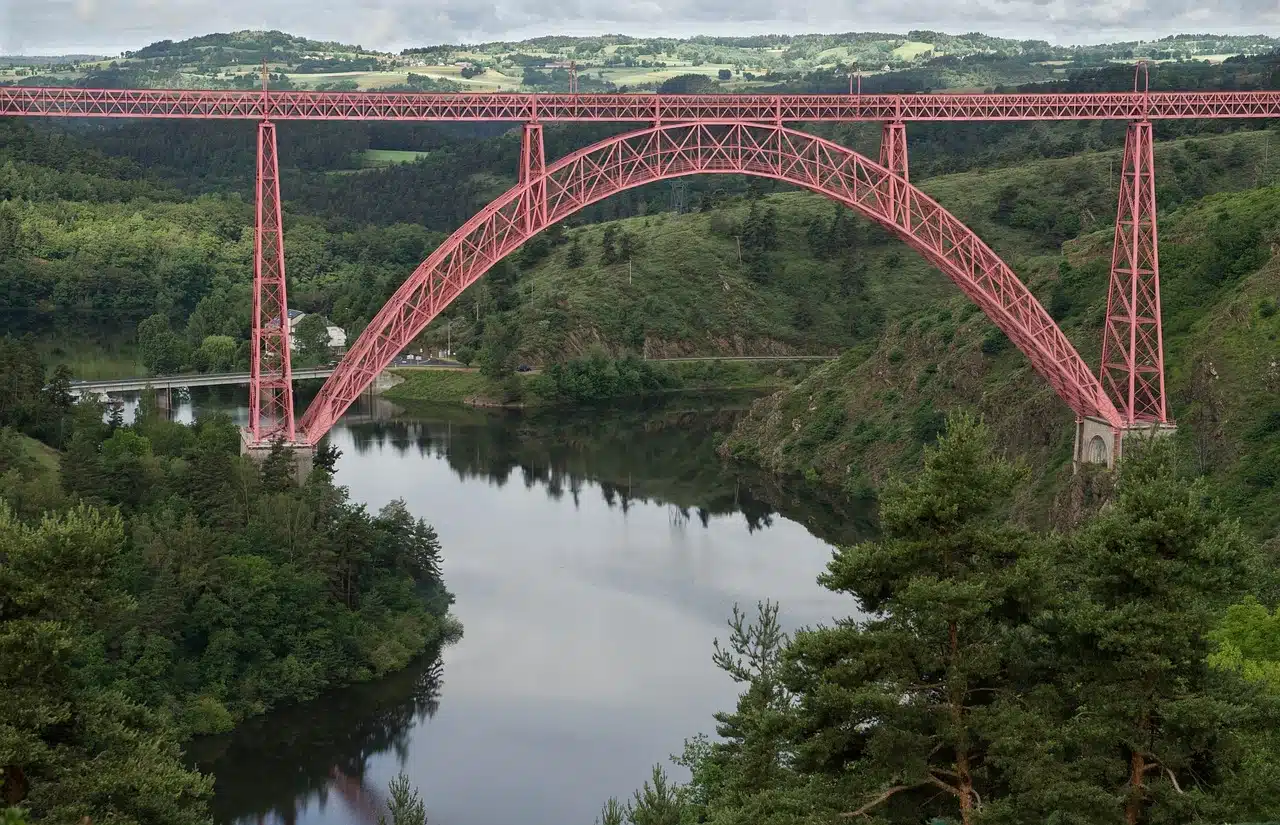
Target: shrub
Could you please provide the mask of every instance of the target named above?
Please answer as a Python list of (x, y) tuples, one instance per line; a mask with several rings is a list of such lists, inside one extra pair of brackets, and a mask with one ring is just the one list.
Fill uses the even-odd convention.
[(985, 354), (991, 356), (997, 355), (1005, 351), (1011, 343), (1007, 336), (1000, 329), (996, 328), (987, 333), (983, 341), (981, 347), (981, 351)]
[(613, 359), (603, 352), (596, 352), (586, 357), (550, 365), (531, 387), (547, 401), (553, 403), (591, 403), (619, 397), (643, 395), (677, 387), (680, 382), (674, 375), (665, 369), (631, 355), (618, 359)]

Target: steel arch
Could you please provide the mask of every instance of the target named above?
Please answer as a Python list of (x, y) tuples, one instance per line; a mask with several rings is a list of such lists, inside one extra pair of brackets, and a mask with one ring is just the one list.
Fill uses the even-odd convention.
[(1094, 374), (1050, 316), (1006, 264), (964, 224), (926, 194), (882, 166), (845, 147), (775, 123), (720, 121), (667, 124), (612, 137), (568, 156), (518, 184), (468, 221), (414, 271), (366, 328), (309, 407), (300, 424), (300, 438), (315, 445), (357, 397), (412, 339), (459, 295), (492, 266), (542, 229), (605, 197), (636, 186), (689, 174), (747, 174), (771, 178), (807, 188), (847, 205), (891, 231), (949, 276), (1028, 357), (1033, 365), (1078, 416), (1097, 416), (1119, 429), (1122, 418)]

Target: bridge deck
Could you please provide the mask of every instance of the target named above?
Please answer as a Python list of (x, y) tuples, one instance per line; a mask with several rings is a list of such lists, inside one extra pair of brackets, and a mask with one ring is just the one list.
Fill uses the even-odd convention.
[[(247, 372), (231, 373), (166, 375), (89, 381), (72, 381), (70, 388), (72, 394), (78, 396), (88, 393), (107, 394), (141, 391), (148, 388), (165, 389), (216, 386), (249, 385), (251, 375)], [(293, 380), (327, 379), (333, 372), (334, 367), (292, 369)]]
[(88, 89), (13, 86), (0, 88), (0, 116), (217, 119), (549, 122), (553, 121), (691, 122), (941, 121), (1256, 118), (1280, 117), (1280, 91), (987, 94), (777, 95), (717, 95), (339, 92)]

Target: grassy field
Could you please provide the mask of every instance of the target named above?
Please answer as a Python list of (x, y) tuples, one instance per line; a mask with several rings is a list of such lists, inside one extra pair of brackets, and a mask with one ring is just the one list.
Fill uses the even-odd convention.
[(935, 44), (915, 41), (909, 41), (893, 50), (893, 56), (900, 60), (911, 61), (934, 49)]
[(403, 382), (388, 390), (385, 394), (388, 399), (439, 403), (464, 404), (478, 402), (488, 402), (501, 397), (501, 384), (473, 370), (420, 369), (403, 368), (392, 370), (393, 374), (403, 378)]
[(98, 349), (87, 345), (67, 346), (65, 342), (37, 338), (36, 346), (44, 362), (50, 365), (67, 365), (75, 378), (90, 380), (126, 378), (145, 374), (146, 370), (138, 361), (132, 348), (113, 347), (109, 349)]
[(37, 440), (21, 434), (16, 435), (25, 454), (45, 473), (56, 474), (59, 468), (60, 458), (59, 452)]
[(673, 77), (690, 74), (704, 75), (716, 80), (721, 69), (733, 70), (734, 66), (727, 64), (704, 64), (699, 66), (685, 65), (670, 65), (666, 68), (623, 67), (589, 71), (594, 75), (599, 71), (603, 71), (604, 78), (620, 86), (655, 86)]
[(420, 158), (426, 157), (429, 153), (425, 151), (370, 149), (360, 153), (360, 159), (363, 168), (384, 168), (395, 164), (412, 162)]

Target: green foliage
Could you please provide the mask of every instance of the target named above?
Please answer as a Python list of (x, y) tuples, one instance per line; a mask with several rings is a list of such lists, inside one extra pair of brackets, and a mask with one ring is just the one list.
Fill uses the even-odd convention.
[(390, 798), (386, 803), (392, 817), (391, 822), (388, 824), (385, 817), (379, 817), (379, 825), (422, 825), (427, 825), (426, 806), (420, 798), (417, 790), (411, 786), (408, 776), (402, 772), (390, 782), (388, 787)]
[(582, 266), (585, 261), (585, 255), (581, 247), (578, 236), (575, 234), (566, 252), (565, 262), (567, 267), (571, 269), (576, 269)]
[(226, 335), (211, 335), (204, 337), (199, 347), (193, 355), (193, 365), (197, 370), (211, 372), (228, 372), (233, 370), (237, 361), (238, 345), (235, 339)]
[(177, 372), (186, 360), (185, 342), (171, 329), (168, 317), (160, 312), (148, 317), (138, 324), (137, 333), (138, 348), (141, 360), (146, 369), (153, 374), (160, 375)]
[(982, 340), (981, 349), (984, 355), (993, 356), (998, 355), (1006, 350), (1011, 346), (1011, 342), (1002, 330), (993, 327)]
[[(242, 719), (286, 702), (312, 698), (328, 687), (375, 678), (402, 667), (429, 645), (459, 635), (457, 623), (444, 615), (453, 599), (441, 582), (439, 541), (433, 529), (395, 501), (373, 516), (331, 484), (334, 451), (326, 451), (305, 484), (293, 479), (291, 455), (279, 448), (260, 468), (238, 454), (239, 435), (229, 419), (209, 419), (190, 427), (141, 413), (135, 425), (103, 424), (101, 406), (86, 405), (71, 412), (69, 443), (55, 476), (48, 457), (33, 454), (8, 430), (0, 434), (0, 655), (6, 666), (0, 672), (0, 776), (7, 777), (6, 800), (21, 802), (38, 821), (208, 823), (203, 803), (213, 781), (184, 769), (177, 741), (192, 734), (225, 732)], [(62, 497), (38, 498), (40, 478), (63, 485)]]
[(0, 339), (0, 427), (9, 427), (42, 440), (54, 447), (62, 447), (70, 434), (72, 411), (68, 370), (60, 366), (49, 376), (30, 338), (18, 341), (6, 336)]
[(485, 330), (478, 359), (480, 374), (491, 379), (502, 379), (512, 374), (517, 366), (519, 339), (519, 328), (492, 316), (485, 324)]
[(82, 663), (103, 659), (109, 642), (117, 643), (135, 608), (130, 599), (111, 584), (112, 573), (126, 558), (124, 526), (119, 516), (107, 516), (85, 506), (44, 518), (36, 527), (19, 523), (5, 503), (0, 502), (0, 544), (6, 551), (0, 566), (0, 656), (6, 664), (0, 671), (0, 731), (0, 774), (7, 776), (6, 796), (22, 803), (38, 820), (75, 821), (84, 816), (124, 822), (207, 823), (202, 801), (211, 791), (212, 781), (184, 768), (174, 733), (152, 712), (98, 679)]
[(1228, 609), (1225, 618), (1214, 632), (1213, 637), (1220, 647), (1209, 659), (1211, 666), (1240, 673), (1247, 680), (1264, 683), (1272, 691), (1280, 695), (1280, 609), (1272, 612), (1254, 598), (1250, 598), (1240, 604), (1233, 605)]
[[(765, 603), (751, 626), (735, 608), (729, 649), (716, 646), (716, 663), (746, 688), (734, 714), (717, 714), (719, 741), (694, 737), (677, 761), (691, 770), (690, 784), (665, 791), (672, 822), (790, 825), (857, 819), (888, 825), (1055, 822), (1083, 825), (1244, 822), (1280, 806), (1280, 697), (1269, 680), (1276, 656), (1274, 616), (1255, 600), (1221, 611), (1267, 581), (1258, 548), (1214, 507), (1204, 483), (1183, 477), (1171, 441), (1128, 445), (1113, 504), (1070, 533), (1037, 533), (1010, 520), (1010, 504), (1027, 471), (996, 455), (987, 429), (967, 416), (953, 416), (936, 446), (926, 448), (922, 470), (883, 489), (879, 538), (838, 551), (820, 582), (850, 596), (855, 614), (828, 627), (802, 629), (789, 643), (778, 627), (776, 607)], [(606, 809), (606, 821), (618, 821), (616, 806)]]
[(602, 352), (596, 351), (586, 357), (548, 365), (541, 374), (530, 379), (530, 390), (546, 402), (560, 404), (587, 404), (627, 396), (641, 396), (660, 392), (680, 386), (678, 379), (662, 367), (629, 355), (619, 359), (612, 359)]
[(329, 362), (330, 358), (328, 324), (327, 320), (319, 315), (312, 313), (304, 316), (297, 324), (292, 334), (294, 338), (301, 364), (323, 364)]
[(1038, 622), (1050, 653), (1043, 666), (1057, 669), (1056, 693), (1040, 691), (1042, 719), (1006, 750), (1002, 763), (1028, 788), (1049, 768), (1062, 784), (1057, 798), (1016, 813), (1063, 811), (1090, 822), (1123, 816), (1133, 822), (1215, 822), (1237, 820), (1275, 810), (1280, 800), (1273, 770), (1257, 760), (1277, 707), (1238, 678), (1209, 666), (1213, 632), (1223, 608), (1259, 582), (1260, 555), (1239, 528), (1211, 505), (1203, 481), (1188, 481), (1180, 470), (1173, 445), (1166, 443), (1127, 446), (1114, 502), (1074, 535), (1053, 545), (1050, 555), (1058, 604)]
[(714, 80), (702, 74), (690, 73), (675, 76), (664, 81), (658, 86), (657, 91), (663, 94), (705, 94), (717, 91), (718, 87)]

